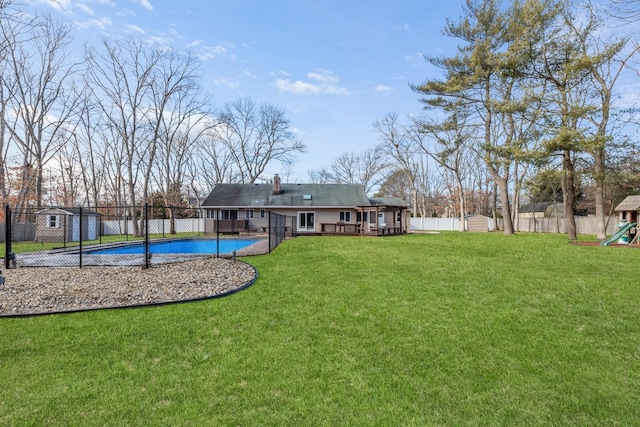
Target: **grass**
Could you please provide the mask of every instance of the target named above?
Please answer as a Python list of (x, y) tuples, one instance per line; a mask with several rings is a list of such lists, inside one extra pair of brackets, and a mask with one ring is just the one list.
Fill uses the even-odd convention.
[(17, 319), (0, 319), (0, 425), (536, 425), (634, 425), (640, 417), (640, 341), (638, 274), (639, 249), (571, 246), (565, 236), (533, 234), (518, 235), (445, 233), (375, 238), (324, 237), (302, 238), (285, 242), (270, 255), (246, 259), (258, 268), (260, 278), (254, 286), (223, 299), (143, 309), (113, 310)]

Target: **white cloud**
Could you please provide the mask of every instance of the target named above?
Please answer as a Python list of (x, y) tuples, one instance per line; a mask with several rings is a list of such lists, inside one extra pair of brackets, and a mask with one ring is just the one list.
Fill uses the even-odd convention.
[(131, 33), (142, 34), (146, 34), (144, 30), (141, 28), (135, 25), (131, 24), (125, 26), (126, 30)]
[[(305, 95), (309, 94), (314, 95), (324, 94), (348, 96), (351, 93), (346, 89), (337, 85), (339, 81), (338, 77), (331, 71), (322, 69), (318, 69), (314, 71), (307, 73), (307, 77), (310, 81), (306, 81), (297, 80), (292, 82), (289, 78), (279, 78), (274, 81), (273, 86), (280, 92), (290, 93), (300, 95)], [(277, 72), (282, 75), (289, 76), (284, 72)], [(277, 75), (271, 72), (271, 75), (275, 77)]]
[(70, 13), (73, 5), (71, 0), (38, 0), (39, 4), (40, 2), (49, 6), (55, 10), (61, 12)]
[(187, 44), (187, 47), (190, 48), (196, 48), (196, 47), (204, 45), (205, 42), (201, 39), (197, 39), (199, 40), (195, 40)]
[(93, 16), (95, 15), (95, 12), (90, 7), (83, 3), (80, 3), (76, 4), (76, 7), (85, 13), (85, 14)]
[(309, 79), (318, 81), (324, 83), (337, 83), (339, 80), (334, 73), (328, 70), (319, 69), (314, 72), (310, 72), (306, 75)]
[(135, 12), (132, 10), (128, 8), (124, 8), (115, 14), (118, 16), (121, 17), (135, 17)]
[(213, 46), (207, 45), (205, 41), (201, 39), (197, 39), (188, 43), (187, 46), (201, 61), (211, 60), (220, 57), (225, 57), (232, 61), (236, 61), (236, 55), (231, 52), (235, 47), (234, 43), (224, 42), (220, 42)]
[(203, 61), (215, 59), (214, 58), (226, 55), (227, 50), (224, 46), (220, 45), (213, 46), (201, 45), (196, 50), (196, 55)]
[(148, 0), (139, 0), (140, 5), (149, 11), (153, 11), (154, 9), (154, 8)]
[(172, 38), (164, 36), (151, 36), (146, 39), (147, 43), (151, 45), (156, 45), (156, 46), (168, 48), (172, 46), (174, 41)]
[(377, 92), (389, 92), (394, 90), (393, 88), (385, 85), (376, 85), (374, 89), (376, 93)]
[(241, 72), (241, 76), (246, 77), (252, 79), (257, 79), (257, 76), (252, 73), (248, 70), (244, 70)]
[(273, 77), (282, 76), (289, 77), (290, 75), (289, 73), (283, 70), (279, 70), (281, 71), (270, 72), (269, 75)]
[(216, 86), (223, 86), (227, 87), (231, 89), (236, 89), (240, 86), (240, 82), (236, 79), (234, 79), (226, 77), (222, 77), (220, 78), (214, 79), (213, 82)]
[(408, 31), (410, 28), (409, 24), (405, 23), (399, 25), (395, 25), (393, 28), (394, 30), (403, 31)]
[(300, 81), (291, 82), (287, 79), (277, 79), (274, 83), (277, 90), (281, 92), (296, 94), (317, 94), (321, 93), (320, 86)]
[(112, 26), (112, 22), (110, 18), (106, 17), (102, 17), (102, 18), (76, 22), (76, 26), (81, 29), (86, 30), (97, 29), (104, 30)]

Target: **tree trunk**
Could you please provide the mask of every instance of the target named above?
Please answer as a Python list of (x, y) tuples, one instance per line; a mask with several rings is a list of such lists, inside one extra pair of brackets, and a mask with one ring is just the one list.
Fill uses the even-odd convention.
[(598, 149), (594, 154), (595, 169), (594, 173), (595, 189), (595, 202), (597, 226), (596, 232), (598, 240), (605, 240), (607, 236), (606, 234), (605, 191), (605, 178), (606, 176), (604, 155), (604, 149)]
[(577, 240), (577, 232), (574, 214), (575, 198), (575, 172), (570, 150), (563, 150), (563, 167), (564, 173), (562, 182), (563, 188), (563, 198), (565, 218), (565, 227), (569, 240)]
[(460, 208), (460, 212), (459, 214), (461, 223), (460, 227), (460, 231), (467, 231), (466, 223), (465, 219), (466, 215), (466, 206), (462, 180), (457, 174), (456, 179), (458, 186), (458, 195)]
[(503, 224), (503, 233), (506, 235), (514, 235), (513, 223), (511, 217), (511, 213), (509, 196), (508, 189), (508, 183), (506, 178), (499, 177), (497, 181), (497, 185), (500, 192), (500, 198), (502, 210)]

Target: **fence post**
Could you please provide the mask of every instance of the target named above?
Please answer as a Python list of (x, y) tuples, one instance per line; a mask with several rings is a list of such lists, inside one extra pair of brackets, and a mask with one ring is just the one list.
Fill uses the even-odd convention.
[(269, 211), (268, 228), (268, 235), (269, 249), (269, 253), (273, 252), (272, 251), (272, 242), (271, 238), (272, 234), (271, 223), (272, 213), (273, 212)]
[(81, 205), (79, 208), (79, 268), (83, 268), (83, 262), (82, 264), (83, 258), (82, 259), (83, 240), (83, 209)]
[(62, 215), (63, 221), (63, 247), (66, 248), (67, 246), (67, 227), (68, 215)]
[(147, 201), (144, 207), (144, 230), (145, 228), (144, 235), (144, 268), (149, 268), (150, 261), (149, 242), (149, 214), (148, 216), (149, 210), (149, 205)]
[(220, 235), (219, 228), (219, 214), (220, 210), (218, 209), (216, 209), (216, 221), (215, 219), (216, 227), (216, 257), (219, 257), (219, 233)]
[(11, 243), (12, 237), (11, 223), (12, 225), (11, 216), (11, 210), (8, 204), (5, 207), (5, 254), (4, 259), (5, 269), (9, 269), (11, 264), (10, 254), (12, 251)]

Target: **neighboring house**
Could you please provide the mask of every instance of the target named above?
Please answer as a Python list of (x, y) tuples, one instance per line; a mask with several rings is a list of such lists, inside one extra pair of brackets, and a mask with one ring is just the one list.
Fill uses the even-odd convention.
[(80, 218), (80, 208), (50, 208), (36, 212), (36, 229), (35, 240), (42, 242), (67, 242), (80, 240), (80, 230), (82, 224), (82, 240), (96, 240), (100, 234), (100, 213), (87, 209), (82, 209), (82, 218)]
[(544, 202), (542, 203), (535, 203), (523, 205), (519, 208), (518, 213), (518, 218), (541, 218), (560, 217), (564, 217), (563, 203)]
[(219, 231), (263, 230), (269, 226), (269, 211), (289, 217), (287, 222), (296, 234), (397, 234), (406, 233), (409, 227), (409, 219), (410, 211), (405, 200), (394, 198), (367, 198), (362, 185), (348, 184), (281, 184), (280, 177), (276, 174), (272, 184), (218, 184), (200, 206), (206, 211), (205, 232), (215, 232), (217, 223)]

